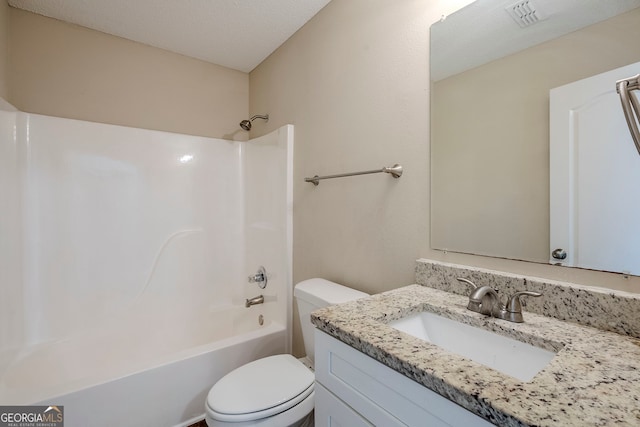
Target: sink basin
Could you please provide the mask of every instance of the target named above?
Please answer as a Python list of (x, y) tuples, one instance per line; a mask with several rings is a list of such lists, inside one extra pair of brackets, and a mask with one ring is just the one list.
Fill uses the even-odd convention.
[(556, 353), (537, 347), (482, 329), (462, 323), (428, 312), (422, 312), (388, 323), (393, 328), (438, 346), (450, 352), (457, 354), (522, 381), (528, 382), (552, 360)]

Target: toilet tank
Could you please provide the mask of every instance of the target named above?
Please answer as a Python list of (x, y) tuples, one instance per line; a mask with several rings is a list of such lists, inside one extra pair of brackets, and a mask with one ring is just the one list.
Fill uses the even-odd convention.
[(363, 292), (355, 290), (321, 278), (314, 278), (300, 282), (295, 286), (294, 293), (298, 306), (299, 318), (301, 323), (305, 350), (307, 358), (313, 362), (314, 358), (314, 327), (310, 319), (311, 312), (327, 306), (346, 302), (365, 297), (370, 295)]

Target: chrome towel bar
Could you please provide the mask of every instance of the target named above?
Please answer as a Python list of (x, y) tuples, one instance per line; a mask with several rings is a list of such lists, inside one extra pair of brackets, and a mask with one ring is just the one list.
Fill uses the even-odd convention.
[(315, 175), (314, 177), (310, 178), (305, 178), (305, 182), (312, 182), (315, 186), (319, 185), (319, 181), (325, 179), (329, 179), (345, 177), (368, 174), (381, 173), (386, 173), (391, 174), (395, 178), (399, 178), (403, 172), (403, 168), (400, 164), (396, 164), (391, 167), (385, 167), (381, 169), (365, 171), (322, 176)]

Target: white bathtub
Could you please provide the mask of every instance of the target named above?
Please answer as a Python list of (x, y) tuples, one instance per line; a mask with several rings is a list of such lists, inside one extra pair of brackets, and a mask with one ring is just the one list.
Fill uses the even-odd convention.
[[(157, 426), (186, 425), (203, 418), (206, 395), (210, 387), (227, 372), (241, 365), (261, 357), (286, 352), (286, 333), (284, 325), (267, 319), (262, 326), (258, 321), (260, 307), (231, 306), (225, 309), (218, 308), (207, 313), (158, 313), (157, 317), (131, 323), (131, 315), (123, 316), (120, 322), (112, 322), (108, 328), (98, 327), (64, 340), (38, 346), (21, 355), (6, 370), (0, 381), (0, 401), (4, 404), (23, 404), (64, 405), (66, 427)], [(149, 321), (153, 324), (154, 333), (149, 334)], [(127, 323), (133, 326), (123, 327)]]
[[(206, 392), (224, 373), (259, 357), (290, 351), (291, 309), (293, 126), (285, 126), (267, 135), (244, 142), (175, 134), (0, 110), (0, 193), (7, 196), (0, 205), (0, 326), (0, 405), (44, 404), (65, 406), (66, 427), (185, 426), (203, 416)], [(264, 290), (247, 280), (261, 265), (267, 269), (269, 284)], [(245, 309), (244, 300), (263, 294), (265, 303)], [(259, 326), (258, 315), (264, 315), (264, 324)]]

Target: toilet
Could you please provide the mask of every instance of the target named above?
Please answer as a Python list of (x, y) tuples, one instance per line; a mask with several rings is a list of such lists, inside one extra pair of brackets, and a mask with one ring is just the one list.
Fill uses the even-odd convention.
[(324, 279), (315, 278), (300, 282), (295, 286), (294, 295), (297, 302), (305, 349), (307, 356), (301, 361), (288, 354), (283, 354), (267, 357), (251, 362), (232, 371), (219, 380), (210, 390), (205, 406), (206, 412), (206, 422), (209, 427), (242, 427), (249, 426), (272, 427), (282, 427), (287, 426), (300, 427), (313, 425), (312, 413), (314, 406), (314, 373), (307, 365), (313, 367), (314, 343), (313, 337), (314, 327), (310, 320), (310, 312), (326, 306), (345, 302), (368, 296), (368, 294), (348, 288)]

